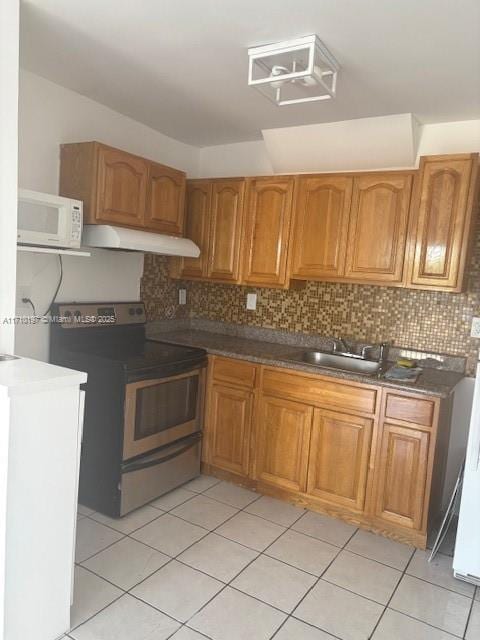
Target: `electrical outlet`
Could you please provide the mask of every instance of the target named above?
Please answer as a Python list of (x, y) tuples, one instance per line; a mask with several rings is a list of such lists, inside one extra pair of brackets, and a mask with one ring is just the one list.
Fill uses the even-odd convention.
[(257, 294), (255, 293), (247, 293), (246, 308), (248, 310), (256, 310), (257, 302)]
[(474, 317), (472, 318), (471, 331), (471, 337), (476, 338), (480, 338), (480, 317)]
[(179, 305), (185, 305), (186, 303), (186, 289), (182, 288), (181, 287), (178, 291), (178, 301)]

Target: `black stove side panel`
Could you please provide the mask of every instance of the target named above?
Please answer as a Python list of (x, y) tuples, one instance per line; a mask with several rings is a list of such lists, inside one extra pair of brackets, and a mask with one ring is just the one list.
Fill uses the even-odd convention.
[(86, 389), (85, 416), (80, 469), (79, 498), (81, 503), (111, 517), (119, 517), (121, 492), (119, 488), (121, 479), (121, 465), (123, 450), (124, 412), (125, 388), (123, 373), (120, 369), (96, 367), (90, 370)]
[(125, 376), (121, 366), (92, 358), (81, 353), (68, 351), (57, 345), (55, 339), (51, 341), (50, 358), (51, 363), (87, 372), (88, 376), (87, 383), (81, 387), (86, 391), (85, 400), (85, 412), (80, 467), (79, 490), (79, 501), (84, 505), (111, 517), (119, 517), (121, 492), (119, 488), (121, 479), (121, 465), (123, 454), (124, 408), (125, 392)]

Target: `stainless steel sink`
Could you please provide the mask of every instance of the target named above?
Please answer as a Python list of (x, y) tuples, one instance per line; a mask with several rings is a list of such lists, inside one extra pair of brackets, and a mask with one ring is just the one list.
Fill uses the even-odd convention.
[(317, 351), (307, 351), (302, 354), (301, 360), (312, 365), (346, 371), (358, 373), (372, 376), (378, 374), (381, 370), (381, 363), (376, 361), (369, 360), (342, 355)]

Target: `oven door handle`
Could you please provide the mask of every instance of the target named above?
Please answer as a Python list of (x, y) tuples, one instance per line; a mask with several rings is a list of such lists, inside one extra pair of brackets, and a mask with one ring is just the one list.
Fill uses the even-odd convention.
[(174, 451), (169, 453), (165, 453), (161, 451), (148, 457), (148, 459), (144, 461), (137, 461), (126, 464), (122, 466), (122, 473), (129, 473), (161, 464), (180, 456), (181, 455), (198, 444), (201, 439), (201, 434), (195, 434), (194, 437), (190, 437), (188, 441), (185, 445)]

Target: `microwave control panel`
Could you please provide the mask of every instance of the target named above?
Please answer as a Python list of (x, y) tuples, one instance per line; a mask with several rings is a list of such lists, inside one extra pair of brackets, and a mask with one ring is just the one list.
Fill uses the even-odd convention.
[(83, 217), (81, 207), (75, 204), (72, 208), (71, 229), (71, 239), (80, 243), (81, 237)]

